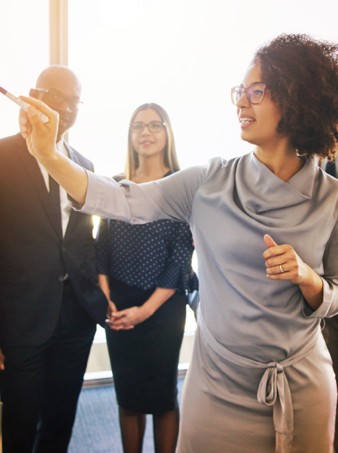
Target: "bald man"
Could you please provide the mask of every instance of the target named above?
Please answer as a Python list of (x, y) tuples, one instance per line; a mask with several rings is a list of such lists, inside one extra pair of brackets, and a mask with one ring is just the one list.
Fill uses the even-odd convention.
[[(3, 405), (3, 441), (4, 453), (66, 453), (70, 438), (80, 391), (90, 349), (97, 323), (104, 325), (107, 304), (106, 299), (97, 284), (95, 254), (92, 233), (92, 220), (89, 216), (72, 211), (68, 205), (67, 195), (28, 152), (24, 138), (20, 134), (0, 140), (0, 349), (0, 388)], [(64, 142), (64, 134), (74, 125), (80, 104), (81, 85), (76, 75), (64, 66), (51, 66), (42, 72), (37, 81), (36, 87), (30, 91), (30, 95), (43, 101), (59, 114), (59, 125), (57, 137), (58, 150), (86, 169), (93, 170), (92, 163)]]

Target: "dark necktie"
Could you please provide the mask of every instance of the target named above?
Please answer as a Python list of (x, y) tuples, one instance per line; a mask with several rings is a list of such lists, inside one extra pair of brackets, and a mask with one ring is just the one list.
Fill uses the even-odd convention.
[(327, 173), (332, 176), (337, 177), (336, 169), (336, 165), (335, 160), (333, 161), (327, 161), (325, 168), (326, 173)]
[(49, 195), (51, 206), (52, 204), (53, 217), (55, 224), (56, 228), (62, 237), (61, 215), (60, 198), (60, 194), (59, 185), (49, 174), (49, 186), (50, 190)]

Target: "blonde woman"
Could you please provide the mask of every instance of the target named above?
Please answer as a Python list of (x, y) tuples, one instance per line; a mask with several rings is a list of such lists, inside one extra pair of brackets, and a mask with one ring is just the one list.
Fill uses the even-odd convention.
[[(191, 258), (193, 250), (192, 237), (188, 224), (175, 222), (171, 220), (161, 220), (142, 225), (133, 225), (117, 220), (102, 220), (97, 240), (99, 282), (109, 301), (109, 327), (106, 334), (119, 408), (119, 416), (124, 453), (141, 453), (147, 413), (153, 414), (155, 453), (174, 453), (178, 434), (177, 375), (178, 360), (185, 322), (186, 292), (197, 287), (197, 279), (191, 268)], [(155, 104), (146, 104), (139, 107), (132, 116), (129, 129), (127, 162), (125, 174), (113, 177), (117, 181), (127, 178), (136, 183), (144, 183), (161, 179), (179, 170), (173, 135), (168, 116), (164, 109)]]

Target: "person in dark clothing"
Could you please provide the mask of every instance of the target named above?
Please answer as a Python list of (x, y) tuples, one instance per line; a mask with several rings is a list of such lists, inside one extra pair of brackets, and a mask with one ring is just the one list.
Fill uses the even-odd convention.
[[(97, 323), (104, 324), (107, 301), (97, 283), (95, 244), (92, 235), (92, 217), (77, 213), (69, 209), (67, 195), (28, 151), (24, 138), (18, 134), (0, 140), (0, 318), (0, 342), (2, 362), (0, 369), (0, 387), (3, 404), (3, 443), (4, 453), (66, 453), (72, 430), (79, 395), (90, 349)], [(43, 71), (30, 95), (42, 100), (59, 113), (59, 125), (56, 138), (58, 151), (88, 170), (93, 170), (92, 163), (64, 142), (64, 135), (75, 123), (80, 102), (81, 85), (76, 75), (68, 68), (61, 66), (51, 66)]]
[[(338, 315), (333, 317), (325, 319), (325, 327), (322, 332), (331, 356), (333, 364), (333, 368), (337, 379), (338, 373)], [(338, 177), (337, 170), (337, 157), (332, 160), (325, 160), (320, 163), (321, 168), (325, 170), (325, 172), (332, 176), (336, 178)], [(338, 451), (338, 419), (336, 415), (334, 446), (336, 451)]]
[[(124, 453), (141, 453), (147, 412), (153, 415), (155, 448), (156, 453), (174, 453), (177, 441), (179, 416), (177, 400), (177, 375), (179, 355), (184, 329), (187, 298), (187, 293), (197, 289), (198, 281), (191, 267), (193, 247), (191, 231), (188, 225), (170, 220), (160, 220), (144, 225), (131, 225), (121, 221), (101, 220), (97, 243), (98, 267), (100, 285), (108, 298), (110, 310), (110, 326), (107, 330), (107, 341), (119, 408), (119, 416)], [(139, 107), (133, 114), (130, 125), (126, 174), (114, 177), (118, 181), (127, 178), (138, 183), (148, 182), (167, 177), (179, 169), (172, 130), (168, 116), (162, 108), (155, 104), (146, 104)]]

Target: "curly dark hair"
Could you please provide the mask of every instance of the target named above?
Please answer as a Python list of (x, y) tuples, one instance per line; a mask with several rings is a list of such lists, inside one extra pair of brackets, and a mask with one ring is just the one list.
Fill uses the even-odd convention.
[(317, 155), (321, 158), (327, 158), (331, 160), (337, 152), (338, 148), (338, 44), (321, 41), (318, 41), (307, 35), (290, 35), (282, 34), (268, 44), (258, 49), (254, 56), (253, 63), (259, 66), (263, 81), (271, 91), (272, 100), (277, 103), (281, 111), (281, 119), (278, 124), (277, 131), (290, 139), (292, 144), (300, 155), (312, 156)]

